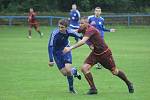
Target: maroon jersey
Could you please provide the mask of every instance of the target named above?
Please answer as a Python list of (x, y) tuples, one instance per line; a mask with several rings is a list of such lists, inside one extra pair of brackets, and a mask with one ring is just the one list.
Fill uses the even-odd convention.
[(28, 20), (30, 24), (37, 24), (36, 17), (35, 19), (36, 13), (34, 12), (30, 12), (28, 16)]
[(83, 36), (89, 37), (89, 40), (88, 40), (94, 47), (94, 51), (93, 49), (94, 53), (94, 54), (98, 54), (98, 55), (103, 53), (104, 52), (108, 49), (108, 47), (104, 41), (100, 36), (99, 31), (97, 29), (90, 25), (88, 25), (87, 29), (84, 30), (80, 29), (77, 31), (80, 32), (84, 35)]

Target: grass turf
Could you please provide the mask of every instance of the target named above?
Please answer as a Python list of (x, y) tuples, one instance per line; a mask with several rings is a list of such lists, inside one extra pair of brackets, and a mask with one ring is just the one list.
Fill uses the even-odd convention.
[[(115, 100), (119, 99), (124, 100), (149, 100), (150, 84), (149, 86), (150, 80), (149, 76), (150, 74), (149, 66), (150, 60), (150, 27), (146, 26), (135, 26), (133, 27), (117, 26), (114, 27), (118, 30), (114, 33), (105, 33), (105, 39), (107, 43), (112, 50), (118, 68), (123, 70), (127, 75), (130, 80), (134, 83), (135, 90), (135, 94), (129, 94), (126, 85), (118, 78), (112, 75), (109, 71), (104, 69), (100, 70), (96, 70), (94, 67), (91, 71), (92, 71), (96, 86), (99, 92), (97, 95), (89, 96), (85, 95), (88, 89), (88, 85), (83, 75), (81, 81), (75, 79), (75, 87), (79, 94), (75, 95), (68, 93), (67, 82), (65, 77), (61, 75), (56, 66), (49, 68), (48, 63), (47, 44), (49, 35), (49, 31), (55, 27), (49, 28), (51, 27), (41, 27), (41, 31), (44, 33), (44, 37), (40, 38), (38, 34), (33, 30), (32, 35), (32, 39), (26, 39), (27, 33), (27, 27), (19, 26), (11, 26), (13, 27), (5, 26), (0, 26), (0, 100), (75, 100), (79, 99), (84, 100)], [(80, 71), (80, 66), (82, 65), (85, 58), (89, 53), (90, 51), (86, 45), (80, 48), (73, 51), (73, 63)], [(71, 37), (71, 43), (73, 43), (73, 39)]]

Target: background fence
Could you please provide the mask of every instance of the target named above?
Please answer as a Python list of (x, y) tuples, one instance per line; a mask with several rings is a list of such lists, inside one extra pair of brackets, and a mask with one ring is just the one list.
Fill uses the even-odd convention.
[[(105, 15), (101, 16), (105, 19), (105, 24), (110, 25), (128, 25), (126, 26), (135, 25), (150, 25), (150, 14), (137, 14), (139, 15), (127, 14), (129, 15), (125, 14), (127, 15)], [(27, 16), (0, 16), (0, 25), (10, 25), (8, 26), (17, 25), (26, 25), (28, 24), (27, 20)], [(57, 21), (62, 18), (66, 18), (65, 17), (55, 16), (38, 16), (36, 17), (40, 23), (40, 25), (48, 25), (52, 26), (53, 25), (57, 25)]]

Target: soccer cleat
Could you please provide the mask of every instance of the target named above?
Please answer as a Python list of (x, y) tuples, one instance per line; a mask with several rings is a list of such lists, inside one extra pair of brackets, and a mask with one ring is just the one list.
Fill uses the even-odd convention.
[(39, 35), (42, 37), (45, 35), (42, 33)]
[(99, 93), (97, 91), (97, 89), (89, 89), (89, 92), (88, 90), (87, 95), (91, 95)]
[(33, 37), (29, 36), (27, 37), (30, 39)]
[(99, 63), (97, 63), (96, 69), (102, 69), (102, 65)]
[(77, 77), (80, 81), (81, 80), (81, 76), (78, 72), (76, 68), (72, 68), (72, 74), (75, 76), (73, 77)]
[(134, 88), (132, 83), (131, 82), (128, 86), (129, 93), (134, 93)]
[(81, 80), (81, 76), (77, 71), (77, 75), (74, 75), (74, 77), (76, 77), (80, 80)]
[(77, 93), (74, 89), (70, 89), (69, 92), (74, 94), (78, 94)]

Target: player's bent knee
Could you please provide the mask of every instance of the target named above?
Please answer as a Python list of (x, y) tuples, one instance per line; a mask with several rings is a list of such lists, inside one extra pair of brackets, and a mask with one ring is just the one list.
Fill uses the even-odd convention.
[(81, 69), (82, 73), (87, 73), (89, 71), (87, 67), (83, 66)]
[(84, 67), (81, 67), (81, 68), (82, 73), (86, 73), (84, 72), (86, 71)]
[(60, 70), (61, 73), (65, 76), (67, 76), (67, 72), (64, 70)]
[(72, 75), (70, 71), (67, 71), (66, 75), (69, 76), (71, 76)]
[(113, 75), (118, 75), (119, 70), (116, 68), (111, 71)]

